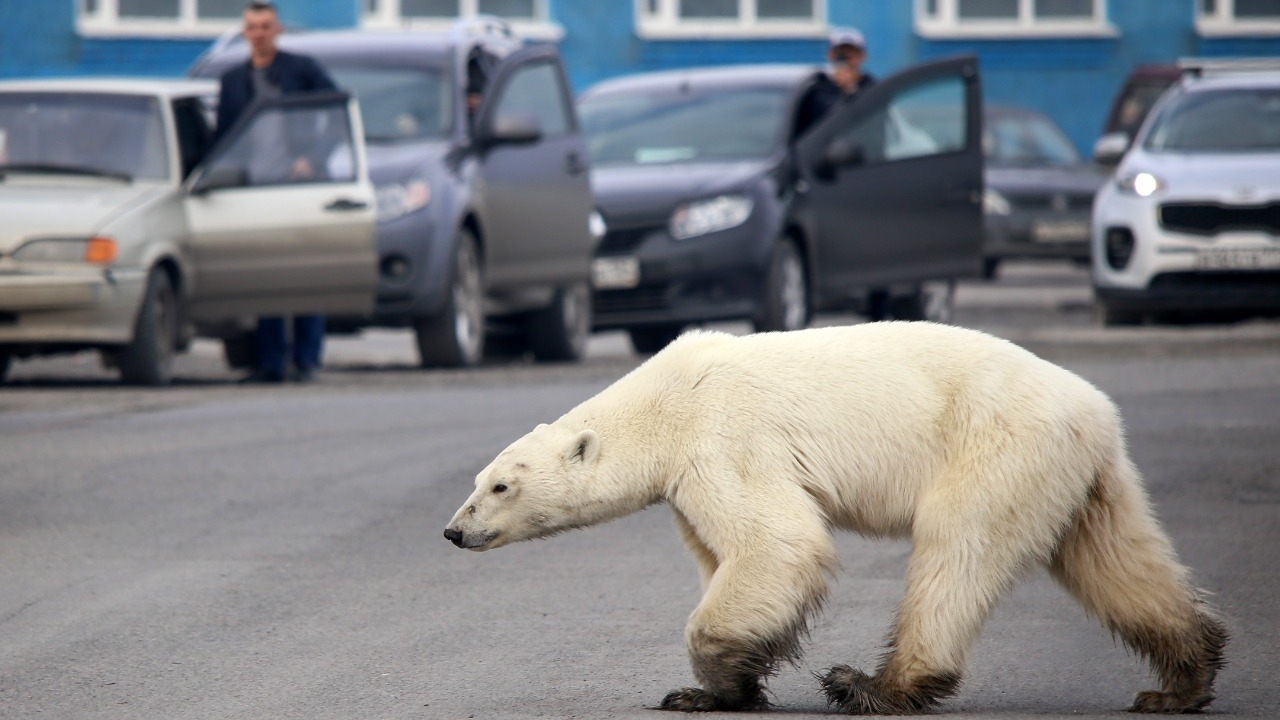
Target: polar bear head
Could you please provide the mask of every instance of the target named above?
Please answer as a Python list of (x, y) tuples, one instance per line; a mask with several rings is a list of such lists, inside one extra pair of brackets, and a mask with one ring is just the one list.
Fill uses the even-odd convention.
[(510, 445), (476, 476), (474, 492), (456, 513), (443, 535), (460, 548), (483, 551), (518, 541), (543, 537), (567, 530), (592, 524), (601, 520), (592, 512), (589, 487), (593, 485), (601, 443), (597, 433), (589, 429), (575, 431), (543, 424)]

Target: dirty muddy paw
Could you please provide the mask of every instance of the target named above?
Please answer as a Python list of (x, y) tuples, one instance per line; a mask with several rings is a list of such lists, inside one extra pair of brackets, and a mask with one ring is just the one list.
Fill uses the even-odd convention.
[(719, 706), (714, 695), (704, 689), (693, 687), (689, 687), (669, 692), (658, 708), (663, 710), (689, 712), (704, 712), (717, 710)]

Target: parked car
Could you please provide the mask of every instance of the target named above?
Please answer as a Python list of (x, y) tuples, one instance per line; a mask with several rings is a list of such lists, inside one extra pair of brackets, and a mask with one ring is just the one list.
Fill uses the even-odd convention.
[(1118, 167), (1114, 180), (1104, 185), (1096, 199), (1092, 222), (1092, 273), (1094, 293), (1105, 325), (1237, 319), (1280, 314), (1280, 155), (1280, 71), (1187, 75), (1162, 98)]
[(1043, 113), (1027, 108), (1012, 106), (987, 106), (984, 111), (983, 141), (985, 160), (984, 229), (984, 277), (994, 278), (1000, 261), (1011, 258), (1040, 258), (1065, 259), (1087, 264), (1089, 256), (1090, 219), (1093, 197), (1107, 177), (1098, 166), (1085, 160), (1059, 126)]
[(657, 351), (689, 325), (747, 318), (759, 332), (803, 328), (815, 312), (866, 309), (869, 291), (884, 287), (896, 297), (896, 317), (946, 321), (953, 307), (955, 278), (981, 272), (982, 167), (978, 68), (974, 58), (958, 58), (916, 66), (873, 85), (804, 132), (796, 132), (797, 108), (818, 75), (814, 67), (784, 65), (723, 67), (639, 74), (598, 83), (579, 96), (579, 108), (591, 147), (593, 188), (608, 229), (594, 260), (595, 329), (626, 329), (637, 352)]
[[(331, 329), (351, 331), (370, 326), (413, 327), (422, 364), (428, 366), (470, 366), (483, 358), (486, 334), (498, 335), (508, 350), (528, 348), (541, 360), (580, 359), (590, 334), (590, 261), (598, 239), (589, 229), (592, 206), (586, 149), (559, 54), (554, 44), (525, 45), (502, 20), (464, 21), (448, 32), (387, 32), (327, 31), (288, 33), (279, 39), (280, 48), (316, 57), (340, 86), (360, 99), (369, 151), (370, 175), (377, 188), (379, 276), (376, 308), (364, 315), (329, 318)], [(248, 61), (245, 44), (231, 36), (210, 49), (189, 71), (194, 76), (216, 78), (234, 64)], [(484, 90), (474, 115), (468, 108), (468, 93)]]
[(1102, 132), (1094, 148), (1094, 158), (1100, 163), (1112, 167), (1119, 161), (1119, 157), (1137, 132), (1160, 96), (1182, 76), (1183, 68), (1177, 63), (1145, 64), (1135, 67), (1115, 95), (1105, 120)]
[[(226, 337), (241, 334), (245, 316), (299, 312), (363, 312), (372, 307), (376, 276), (373, 188), (368, 179), (357, 104), (343, 92), (279, 98), (256, 106), (214, 148), (204, 100), (217, 89), (210, 82), (189, 80), (66, 79), (0, 82), (0, 339), (0, 380), (13, 359), (97, 348), (128, 384), (163, 385), (170, 381), (174, 353), (185, 349), (194, 336)], [(294, 130), (294, 148), (314, 158), (318, 173), (309, 181), (282, 180), (250, 160), (258, 134), (287, 121)]]

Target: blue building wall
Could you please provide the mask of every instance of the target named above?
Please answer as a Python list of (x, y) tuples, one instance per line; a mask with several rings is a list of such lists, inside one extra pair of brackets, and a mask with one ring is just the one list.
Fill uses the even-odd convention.
[[(1128, 73), (1138, 64), (1171, 62), (1186, 56), (1280, 56), (1280, 37), (1204, 38), (1194, 28), (1195, 0), (1111, 0), (1108, 5), (1110, 21), (1118, 30), (1116, 37), (1068, 39), (931, 40), (914, 33), (913, 3), (906, 0), (828, 0), (828, 18), (833, 25), (854, 25), (868, 38), (867, 70), (881, 77), (918, 61), (963, 53), (977, 54), (982, 68), (986, 102), (1028, 105), (1046, 112), (1061, 124), (1078, 147), (1087, 151), (1099, 132), (1112, 98)], [(550, 0), (550, 19), (565, 30), (560, 44), (573, 85), (578, 91), (599, 80), (637, 71), (747, 62), (822, 62), (826, 48), (822, 39), (651, 40), (636, 35), (633, 0)], [(75, 0), (0, 0), (0, 78), (77, 74), (174, 76), (182, 74), (211, 38), (142, 38), (80, 37), (75, 30)], [(277, 0), (285, 24), (313, 28), (342, 28), (358, 26), (362, 0)]]

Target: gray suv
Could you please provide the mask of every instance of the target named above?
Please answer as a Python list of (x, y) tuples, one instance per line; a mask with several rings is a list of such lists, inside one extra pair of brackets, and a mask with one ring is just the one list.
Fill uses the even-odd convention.
[[(502, 20), (483, 18), (460, 23), (448, 32), (377, 33), (349, 31), (287, 33), (280, 41), (281, 48), (315, 57), (342, 88), (359, 98), (368, 153), (370, 178), (377, 188), (379, 279), (375, 311), (365, 316), (330, 316), (330, 331), (343, 332), (373, 326), (413, 328), (423, 366), (473, 366), (489, 352), (531, 353), (540, 360), (571, 361), (581, 358), (591, 331), (590, 265), (603, 221), (592, 223), (593, 208), (588, 171), (588, 157), (560, 56), (554, 44), (524, 44)], [(247, 62), (247, 48), (236, 34), (214, 44), (189, 70), (191, 76), (216, 78), (236, 63)], [(227, 342), (228, 359), (245, 364), (247, 341)]]

